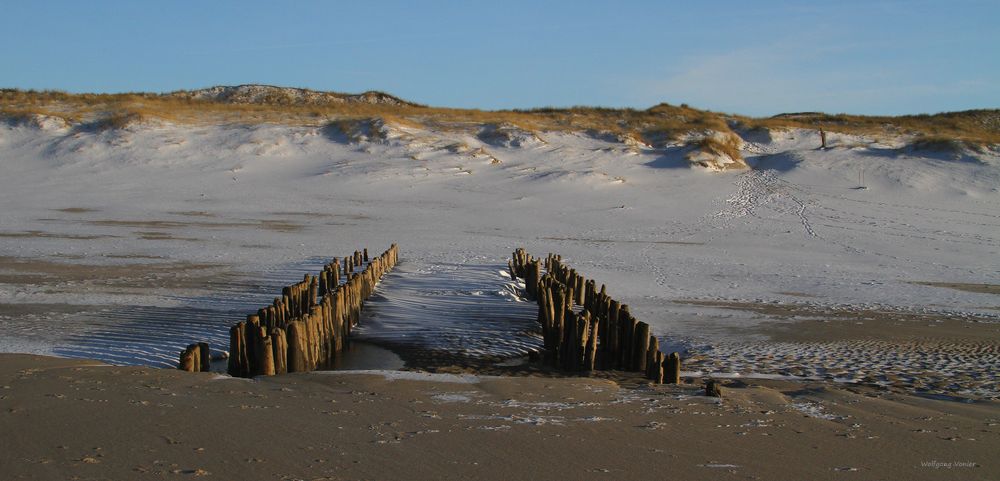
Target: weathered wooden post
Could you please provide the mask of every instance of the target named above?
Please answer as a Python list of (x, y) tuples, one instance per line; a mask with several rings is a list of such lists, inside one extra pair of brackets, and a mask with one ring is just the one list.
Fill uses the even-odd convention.
[(539, 306), (538, 311), (538, 321), (541, 327), (543, 338), (543, 344), (547, 349), (551, 343), (550, 337), (551, 331), (551, 305), (550, 288), (543, 285), (540, 289), (538, 301)]
[(559, 360), (562, 370), (568, 371), (575, 370), (578, 358), (579, 336), (577, 319), (577, 315), (571, 311), (567, 310), (564, 316), (566, 324), (564, 331), (564, 335), (560, 347)]
[(566, 314), (565, 299), (565, 287), (561, 284), (557, 284), (553, 286), (551, 293), (552, 301), (552, 310), (553, 316), (550, 337), (550, 344), (546, 346), (546, 356), (548, 361), (554, 365), (558, 358), (560, 360), (560, 352), (565, 332), (565, 318)]
[(290, 373), (307, 371), (308, 364), (307, 357), (307, 336), (306, 329), (302, 321), (293, 321), (289, 323), (286, 333), (287, 334), (288, 352), (288, 372)]
[(211, 372), (211, 358), (210, 347), (207, 342), (199, 342), (198, 344), (200, 364), (200, 372)]
[(333, 318), (335, 334), (335, 351), (340, 352), (345, 348), (348, 334), (344, 324), (344, 297), (342, 288), (338, 287), (333, 294), (332, 307), (333, 305)]
[(528, 266), (529, 272), (529, 279), (526, 281), (530, 287), (533, 296), (537, 297), (538, 293), (538, 283), (540, 279), (541, 275), (541, 265), (539, 261), (535, 260)]
[(588, 336), (584, 365), (584, 369), (587, 371), (594, 371), (597, 357), (598, 340), (600, 324), (598, 320), (595, 319), (590, 322), (590, 330)]
[(577, 318), (577, 344), (576, 357), (574, 361), (574, 370), (579, 371), (584, 369), (587, 349), (590, 335), (589, 328), (590, 327), (589, 314), (587, 311), (583, 311)]
[(277, 323), (276, 319), (270, 315), (272, 307), (262, 307), (257, 310), (257, 314), (258, 318), (261, 322), (269, 325)]
[(235, 377), (244, 377), (248, 375), (248, 363), (245, 337), (245, 322), (240, 322), (230, 328), (230, 355), (228, 361), (228, 374)]
[(256, 364), (256, 370), (253, 375), (258, 375), (271, 376), (275, 375), (275, 362), (273, 348), (272, 338), (268, 336), (260, 336), (257, 352), (258, 356)]
[(664, 354), (660, 351), (656, 351), (655, 356), (654, 373), (656, 377), (655, 383), (662, 384), (664, 381), (664, 370), (663, 366), (664, 360)]
[(664, 382), (670, 384), (676, 384), (680, 383), (680, 378), (681, 362), (679, 353), (673, 352), (667, 357), (666, 362), (664, 378)]
[(606, 366), (607, 369), (618, 369), (620, 366), (619, 361), (621, 354), (621, 327), (619, 323), (619, 304), (617, 300), (611, 300), (608, 315), (608, 333), (607, 331), (608, 340)]
[(321, 345), (322, 307), (313, 305), (308, 316), (309, 322), (310, 346), (310, 370), (314, 370), (322, 363), (321, 352)]
[(576, 316), (574, 320), (576, 324), (575, 337), (573, 340), (573, 357), (570, 361), (570, 371), (580, 371), (583, 367), (583, 359), (587, 352), (587, 327), (590, 324), (584, 316), (586, 310)]
[(272, 344), (274, 369), (275, 374), (284, 374), (288, 372), (288, 348), (285, 330), (281, 328), (275, 327), (270, 332), (270, 336)]
[(320, 365), (325, 367), (329, 365), (331, 359), (334, 351), (332, 333), (332, 309), (329, 302), (329, 297), (324, 297), (319, 303), (321, 314), (320, 333)]
[(650, 334), (646, 351), (646, 357), (645, 370), (647, 379), (655, 380), (661, 368), (660, 364), (657, 363), (657, 355), (659, 352), (659, 344), (658, 339), (654, 336)]
[(316, 276), (309, 276), (309, 283), (307, 289), (308, 304), (307, 308), (313, 306), (317, 304), (318, 294), (318, 284)]
[[(284, 286), (281, 293), (281, 297), (275, 299), (272, 304), (275, 308), (281, 311), (282, 305), (288, 306), (291, 310), (291, 315), (295, 317), (298, 313), (297, 310), (295, 290), (295, 286)], [(283, 313), (279, 312), (279, 317)]]
[(247, 376), (252, 375), (257, 358), (256, 350), (258, 345), (257, 340), (259, 333), (259, 329), (261, 325), (259, 317), (255, 315), (248, 315), (245, 327), (243, 330), (244, 336), (244, 344), (247, 356), (246, 373)]
[(596, 312), (595, 306), (596, 300), (596, 281), (592, 280), (588, 280), (586, 284), (585, 290), (586, 290), (585, 294), (584, 305), (589, 310)]
[(188, 372), (198, 372), (200, 368), (200, 361), (199, 357), (200, 351), (197, 344), (190, 344), (186, 349), (181, 352), (179, 360), (179, 369)]
[(596, 316), (597, 320), (598, 343), (597, 350), (595, 354), (595, 368), (603, 370), (608, 368), (607, 363), (609, 343), (609, 321), (607, 313), (607, 302), (598, 303)]
[(555, 297), (556, 285), (550, 285), (545, 290), (544, 308), (547, 322), (547, 330), (548, 334), (546, 337), (545, 347), (548, 349), (557, 344), (553, 338), (553, 333), (557, 331), (556, 320), (556, 316), (557, 302)]
[(722, 398), (722, 391), (721, 384), (713, 379), (709, 379), (705, 385), (705, 396), (715, 397)]
[(642, 372), (646, 371), (647, 352), (650, 335), (650, 327), (647, 323), (639, 321), (636, 325), (636, 331), (634, 341), (632, 365), (632, 370)]
[(621, 347), (621, 357), (619, 361), (620, 368), (627, 371), (632, 370), (632, 360), (634, 344), (634, 334), (636, 326), (636, 320), (630, 313), (628, 305), (622, 305), (619, 312), (620, 337)]

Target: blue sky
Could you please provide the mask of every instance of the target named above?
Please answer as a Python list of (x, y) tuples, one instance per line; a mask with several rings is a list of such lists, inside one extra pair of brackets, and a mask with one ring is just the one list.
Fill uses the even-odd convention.
[(424, 2), (104, 1), (0, 1), (0, 86), (85, 92), (168, 91), (224, 84), (261, 83), (346, 92), (380, 90), (430, 105), (490, 109), (582, 105), (644, 108), (663, 102), (758, 116), (791, 111), (818, 111), (870, 114), (899, 114), (1000, 107), (1000, 1), (832, 1), (594, 2), (584, 1)]

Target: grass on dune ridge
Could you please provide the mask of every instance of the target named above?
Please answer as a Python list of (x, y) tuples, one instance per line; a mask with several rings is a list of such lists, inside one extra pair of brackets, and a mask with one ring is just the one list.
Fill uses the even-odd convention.
[(144, 119), (159, 119), (176, 123), (278, 123), (294, 125), (323, 125), (335, 122), (380, 118), (389, 123), (450, 130), (468, 130), (484, 124), (510, 123), (524, 129), (538, 131), (589, 131), (628, 135), (652, 144), (676, 139), (690, 132), (714, 130), (723, 132), (759, 128), (804, 128), (877, 137), (915, 136), (929, 144), (938, 145), (946, 141), (958, 141), (978, 145), (1000, 145), (1000, 109), (985, 109), (927, 115), (883, 116), (813, 113), (784, 114), (765, 118), (758, 118), (714, 112), (664, 103), (645, 109), (588, 107), (582, 106), (563, 108), (548, 107), (524, 110), (487, 110), (432, 107), (407, 102), (379, 92), (369, 92), (353, 97), (384, 96), (399, 103), (392, 104), (337, 100), (349, 95), (328, 93), (332, 101), (317, 103), (298, 103), (279, 94), (262, 103), (240, 103), (192, 98), (189, 92), (168, 93), (71, 94), (66, 92), (1, 89), (0, 94), (0, 116), (16, 118), (39, 114), (62, 118), (71, 123), (88, 123), (101, 127), (120, 127)]

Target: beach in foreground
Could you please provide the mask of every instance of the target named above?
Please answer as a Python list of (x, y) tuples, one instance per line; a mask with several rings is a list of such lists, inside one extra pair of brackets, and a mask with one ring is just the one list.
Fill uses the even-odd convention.
[(400, 371), (322, 372), (245, 380), (212, 373), (191, 374), (169, 369), (109, 366), (97, 362), (5, 353), (0, 356), (0, 427), (6, 440), (0, 458), (4, 479), (129, 479), (203, 477), (218, 479), (759, 479), (993, 479), (1000, 470), (995, 454), (1000, 441), (1000, 418), (995, 401), (968, 403), (920, 398), (902, 392), (865, 386), (759, 380), (729, 383), (720, 399), (701, 396), (701, 385), (647, 386), (637, 380), (530, 376), (501, 377)]

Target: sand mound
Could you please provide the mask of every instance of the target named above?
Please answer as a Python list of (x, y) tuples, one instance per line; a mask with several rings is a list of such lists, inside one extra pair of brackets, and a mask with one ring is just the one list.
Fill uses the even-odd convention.
[(3, 118), (9, 125), (16, 126), (24, 126), (41, 130), (50, 131), (55, 131), (69, 128), (70, 124), (65, 119), (61, 117), (32, 113), (27, 113), (19, 115), (10, 115)]
[(943, 157), (955, 160), (962, 160), (980, 162), (979, 157), (988, 153), (989, 149), (982, 145), (960, 139), (944, 137), (920, 136), (901, 149), (907, 153), (935, 157)]
[(138, 112), (130, 111), (122, 111), (113, 113), (97, 120), (81, 126), (84, 130), (105, 131), (126, 131), (135, 133), (140, 131), (153, 129), (169, 125), (169, 123), (160, 118), (152, 117)]
[(541, 144), (545, 142), (533, 132), (508, 123), (502, 123), (500, 124), (487, 124), (480, 130), (477, 136), (480, 140), (488, 144), (501, 147), (523, 147)]
[(651, 148), (653, 147), (635, 134), (630, 132), (614, 132), (607, 130), (591, 130), (586, 132), (586, 134), (595, 139), (606, 142), (617, 143), (621, 143), (627, 146), (637, 148)]
[(351, 143), (387, 143), (391, 140), (409, 136), (404, 131), (380, 118), (368, 118), (370, 119), (335, 121), (330, 126), (341, 131)]
[(699, 166), (711, 171), (718, 172), (737, 169), (747, 169), (748, 167), (740, 152), (744, 141), (736, 134), (729, 132), (712, 131), (706, 135), (693, 138), (687, 141), (687, 145), (693, 148), (684, 157), (694, 166)]

